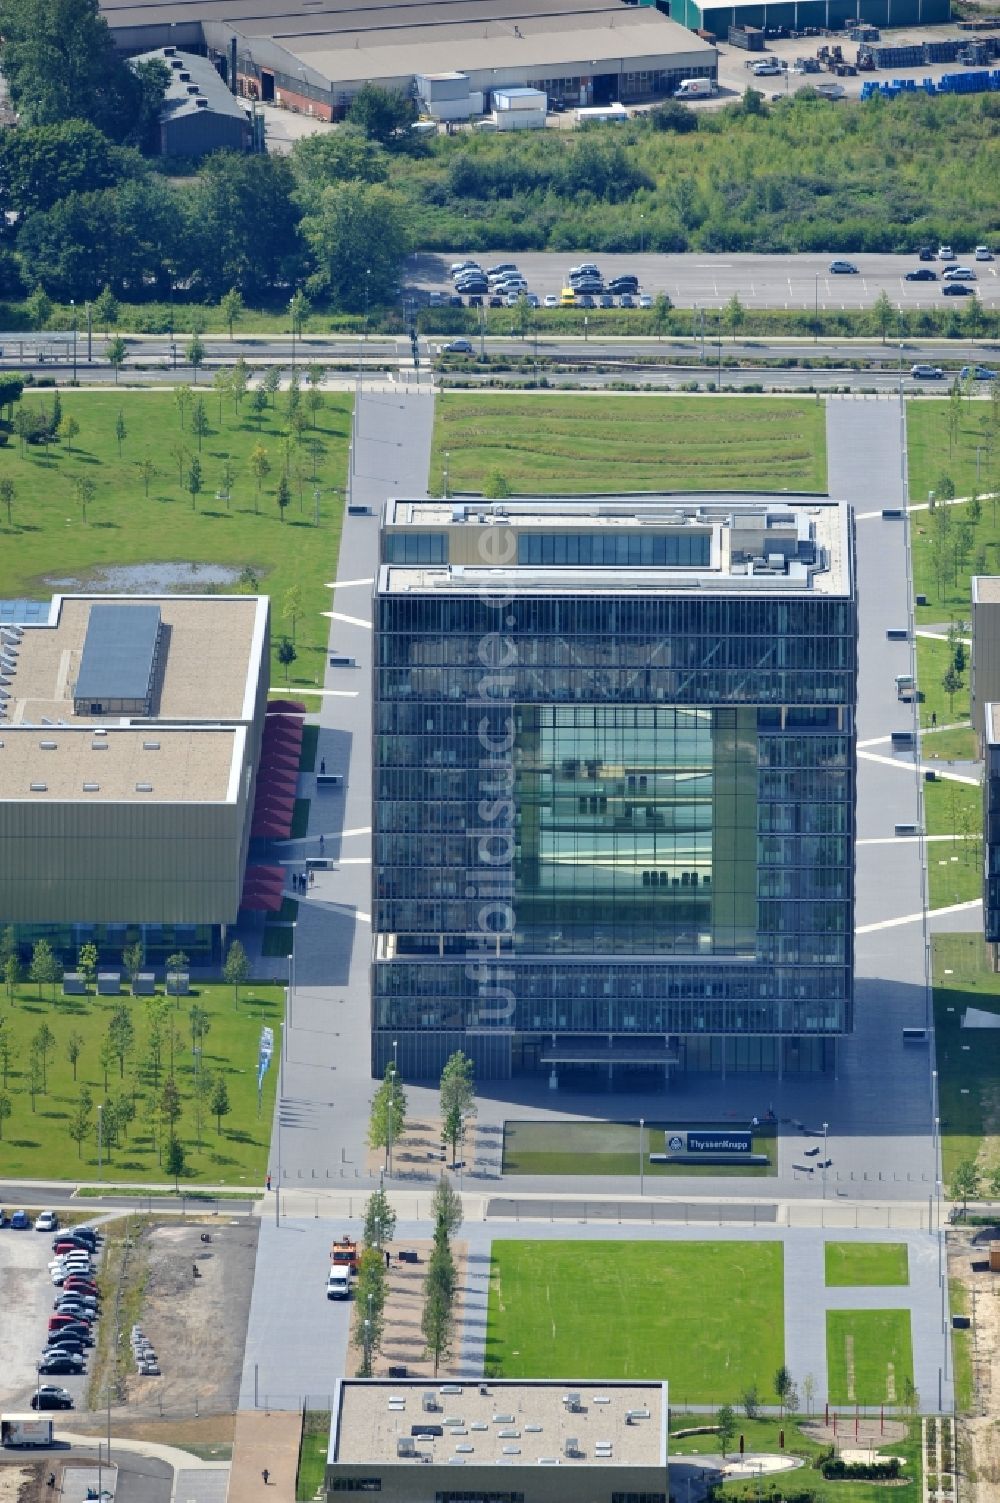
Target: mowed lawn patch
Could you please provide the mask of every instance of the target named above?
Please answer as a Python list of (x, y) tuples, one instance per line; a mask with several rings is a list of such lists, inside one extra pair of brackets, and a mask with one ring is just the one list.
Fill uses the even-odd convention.
[(827, 1356), (829, 1399), (834, 1404), (858, 1403), (864, 1405), (905, 1404), (913, 1374), (910, 1312), (906, 1310), (827, 1310)]
[(754, 1382), (763, 1387), (784, 1360), (783, 1305), (783, 1248), (780, 1243), (700, 1242), (641, 1244), (592, 1242), (493, 1241), (485, 1366), (488, 1374), (507, 1378), (668, 1379), (674, 1404), (735, 1402), (742, 1391)]
[[(45, 597), (55, 590), (89, 586), (97, 569), (152, 563), (231, 566), (236, 574), (249, 567), (272, 600), (272, 683), (283, 690), (287, 676), (275, 657), (281, 636), (295, 637), (297, 658), (288, 669), (288, 687), (322, 682), (329, 623), (320, 613), (330, 605), (325, 582), (335, 576), (339, 551), (351, 400), (347, 394), (325, 393), (313, 426), (290, 436), (287, 391), (256, 420), (247, 396), (238, 415), (232, 399), (217, 392), (200, 385), (186, 402), (183, 418), (174, 391), (61, 391), (62, 417), (76, 421), (80, 432), (46, 448), (21, 445), (13, 434), (2, 452), (2, 471), (16, 486), (10, 521), (0, 508), (0, 597)], [(21, 405), (51, 412), (55, 393), (27, 390)], [(276, 496), (287, 462), (290, 501), (282, 519)], [(194, 403), (201, 398), (208, 430), (199, 438), (192, 428)], [(251, 455), (258, 446), (264, 450), (269, 471), (258, 480), (251, 468)], [(195, 458), (201, 469), (201, 488), (192, 499), (188, 485)], [(94, 483), (85, 518), (77, 481)], [(285, 614), (291, 587), (299, 591), (297, 619)], [(120, 412), (126, 430), (120, 449), (115, 429)], [(197, 568), (191, 569), (188, 589), (201, 589)], [(226, 464), (231, 466), (230, 500), (224, 500)], [(147, 496), (143, 464), (152, 464)], [(315, 489), (320, 491), (317, 527)]]
[[(503, 1173), (516, 1175), (639, 1176), (639, 1122), (506, 1120), (504, 1124), (503, 1151)], [(774, 1126), (760, 1123), (753, 1131), (753, 1153), (767, 1155), (768, 1164), (717, 1163), (713, 1164), (652, 1162), (651, 1155), (663, 1155), (667, 1149), (667, 1135), (690, 1126), (706, 1130), (732, 1130), (731, 1122), (644, 1123), (642, 1131), (643, 1174), (655, 1176), (770, 1176), (777, 1172), (777, 1138)]]
[(982, 793), (978, 787), (946, 780), (924, 784), (924, 803), (926, 830), (929, 835), (946, 835), (951, 839), (929, 841), (926, 847), (931, 909), (981, 898), (983, 887), (982, 864)]
[(872, 1285), (883, 1286), (909, 1284), (908, 1249), (906, 1243), (828, 1242), (825, 1245), (825, 1282), (828, 1287)]
[(934, 992), (936, 1060), (942, 1140), (942, 1165), (946, 1187), (960, 1161), (976, 1158), (987, 1175), (1000, 1165), (1000, 1117), (997, 1110), (997, 1082), (1000, 1077), (1000, 1029), (963, 1030), (960, 1023), (968, 1006), (1000, 1015), (1000, 975), (993, 973), (983, 936), (970, 933), (932, 935), (932, 968)]
[(431, 490), (444, 491), (444, 454), (448, 454), (448, 490), (481, 490), (491, 473), (501, 471), (513, 493), (647, 492), (724, 489), (825, 491), (826, 485), (825, 408), (819, 403), (791, 399), (666, 397), (658, 396), (476, 396), (447, 392), (437, 398), (431, 471)]
[[(241, 989), (237, 1008), (232, 986), (197, 984), (188, 997), (130, 997), (62, 996), (26, 983), (2, 1011), (2, 1038), (6, 1044), (3, 1089), (12, 1107), (2, 1126), (0, 1150), (6, 1172), (13, 1177), (65, 1179), (119, 1183), (169, 1180), (162, 1161), (168, 1131), (163, 1084), (172, 1073), (180, 1096), (180, 1113), (173, 1128), (188, 1157), (181, 1185), (210, 1184), (258, 1189), (266, 1178), (283, 1009), (283, 988), (250, 982)], [(116, 1004), (127, 1008), (134, 1035), (123, 1061), (109, 1059), (106, 1072), (101, 1053)], [(98, 1153), (97, 1105), (126, 1100), (134, 1106), (134, 1114), (116, 1142), (103, 1133)], [(32, 1104), (30, 1064), (33, 1043), (43, 1025), (51, 1032), (44, 1083)], [(220, 1074), (225, 1080), (230, 1110), (217, 1125), (207, 1089), (197, 1105), (196, 1076), (211, 1084)], [(274, 1063), (265, 1076), (259, 1114), (256, 1075), (261, 1026), (274, 1029)], [(79, 1145), (70, 1134), (84, 1090), (90, 1093), (89, 1131)], [(208, 1024), (197, 1062), (193, 1051), (191, 1006), (204, 1010)], [(81, 1039), (75, 1077), (68, 1050), (73, 1034)], [(154, 1029), (159, 1033), (158, 1058), (153, 1047)]]

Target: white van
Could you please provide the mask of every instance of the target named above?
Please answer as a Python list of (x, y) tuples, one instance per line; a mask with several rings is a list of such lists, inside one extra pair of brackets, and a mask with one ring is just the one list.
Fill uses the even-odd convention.
[(326, 1291), (328, 1299), (345, 1299), (350, 1297), (351, 1283), (350, 1265), (346, 1263), (332, 1265), (327, 1282)]
[(673, 98), (702, 98), (714, 96), (717, 92), (716, 83), (711, 79), (707, 78), (683, 79), (673, 94)]

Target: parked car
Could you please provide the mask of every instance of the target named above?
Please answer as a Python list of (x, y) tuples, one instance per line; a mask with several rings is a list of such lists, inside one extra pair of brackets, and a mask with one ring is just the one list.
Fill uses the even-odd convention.
[(458, 294), (454, 294), (449, 297), (448, 302), (449, 306), (454, 307), (461, 308), (464, 306), (463, 297)]
[(607, 283), (606, 291), (612, 294), (619, 295), (624, 292), (637, 293), (639, 288), (639, 282), (638, 277), (631, 274), (623, 274), (617, 276)]
[(573, 280), (569, 283), (578, 294), (599, 295), (604, 292), (604, 282), (599, 278), (588, 277)]
[(499, 308), (503, 306), (503, 297), (497, 293), (489, 295), (488, 302), (488, 306), (492, 308)]
[(943, 280), (952, 280), (973, 281), (977, 280), (976, 272), (970, 267), (962, 265), (955, 265), (947, 269), (943, 274)]
[(936, 380), (944, 378), (944, 372), (941, 367), (925, 364), (916, 364), (911, 367), (910, 372), (911, 377), (915, 379), (928, 380)]
[(575, 289), (571, 287), (564, 287), (561, 292), (559, 302), (559, 307), (572, 307), (575, 305), (576, 297)]
[(926, 245), (919, 248), (918, 257), (919, 261), (931, 261), (935, 259), (935, 252), (932, 246)]
[(515, 263), (499, 263), (487, 269), (487, 276), (492, 279), (508, 272), (516, 272), (518, 269)]
[(73, 1409), (74, 1401), (67, 1389), (53, 1385), (41, 1385), (31, 1399), (31, 1407), (36, 1410), (50, 1410)]
[(560, 298), (555, 294), (548, 294), (544, 296), (543, 303), (544, 308), (556, 308), (560, 306)]
[(943, 295), (958, 296), (976, 295), (976, 288), (961, 280), (948, 282), (944, 284), (941, 289)]
[(652, 308), (653, 300), (650, 294), (643, 294), (639, 296), (638, 305), (641, 308), (647, 309)]
[(635, 299), (631, 293), (625, 292), (620, 295), (619, 304), (622, 309), (631, 309), (636, 306)]
[(829, 264), (829, 272), (833, 274), (858, 274), (858, 266), (854, 263), (850, 261), (841, 259), (836, 259)]
[(952, 261), (956, 260), (956, 253), (950, 245), (942, 245), (938, 247), (937, 255), (938, 259), (946, 261)]
[(571, 281), (575, 278), (589, 276), (600, 278), (600, 272), (596, 263), (581, 263), (577, 266), (570, 268), (567, 278)]
[(603, 309), (609, 309), (614, 307), (614, 298), (612, 294), (608, 293), (602, 293), (597, 300), (599, 307)]
[(530, 307), (537, 309), (540, 305), (540, 300), (537, 294), (530, 292), (528, 292), (525, 296), (527, 302)]
[(461, 272), (472, 269), (477, 270), (481, 269), (478, 263), (473, 260), (466, 260), (453, 263), (450, 268), (450, 275), (454, 278)]
[(29, 1229), (31, 1225), (30, 1219), (26, 1211), (19, 1209), (14, 1211), (11, 1217), (10, 1224), (12, 1229)]
[(428, 302), (430, 307), (446, 305), (446, 295), (440, 291), (432, 291), (429, 295)]
[(578, 292), (575, 299), (575, 306), (584, 309), (594, 309), (596, 305), (594, 296), (589, 293), (582, 293)]
[(50, 1232), (58, 1229), (58, 1218), (55, 1212), (50, 1210), (46, 1210), (41, 1212), (34, 1222), (34, 1230), (41, 1232)]
[(783, 71), (776, 60), (765, 59), (759, 62), (754, 63), (751, 71), (754, 76), (770, 76), (779, 75)]
[(997, 378), (997, 372), (989, 367), (978, 365), (973, 366), (963, 366), (960, 371), (960, 379), (965, 380), (993, 380)]
[(917, 269), (910, 271), (905, 274), (905, 280), (910, 281), (937, 281), (937, 276), (936, 272), (926, 267), (922, 267)]
[(82, 1373), (85, 1369), (85, 1363), (82, 1357), (71, 1354), (66, 1354), (61, 1356), (53, 1354), (47, 1357), (43, 1356), (38, 1368), (39, 1375), (72, 1375)]
[(974, 256), (977, 261), (985, 262), (994, 260), (994, 255), (991, 249), (985, 245), (979, 245), (975, 247)]

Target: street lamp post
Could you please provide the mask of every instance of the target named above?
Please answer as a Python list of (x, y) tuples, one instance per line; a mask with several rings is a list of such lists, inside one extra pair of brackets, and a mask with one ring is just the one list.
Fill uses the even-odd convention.
[(818, 343), (818, 287), (820, 272), (814, 273), (814, 343)]
[(70, 303), (72, 314), (73, 354), (73, 381), (75, 386), (77, 379), (77, 320), (75, 300), (71, 298)]
[(640, 1188), (640, 1198), (644, 1193), (644, 1118), (640, 1117), (639, 1122), (639, 1166)]
[(828, 1140), (828, 1124), (825, 1120), (822, 1125), (824, 1138), (823, 1161), (822, 1190), (822, 1196), (825, 1201), (826, 1195), (827, 1169), (828, 1152), (827, 1154)]
[(296, 319), (297, 309), (294, 293), (289, 305), (291, 314), (292, 354), (292, 369), (294, 374), (296, 367)]
[(87, 328), (87, 360), (90, 364), (92, 360), (92, 310), (89, 300), (86, 304)]
[(102, 1169), (103, 1137), (103, 1102), (97, 1106), (97, 1127), (99, 1171), (99, 1179), (103, 1178)]
[(448, 500), (449, 490), (449, 465), (450, 451), (445, 450), (444, 453), (444, 463), (443, 480), (444, 498)]

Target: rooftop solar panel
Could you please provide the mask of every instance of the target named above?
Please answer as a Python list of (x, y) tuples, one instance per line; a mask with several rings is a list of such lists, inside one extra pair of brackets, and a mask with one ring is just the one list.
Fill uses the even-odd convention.
[(107, 701), (147, 701), (150, 695), (160, 629), (160, 608), (152, 605), (107, 604), (91, 607), (74, 697), (76, 701), (100, 703)]

